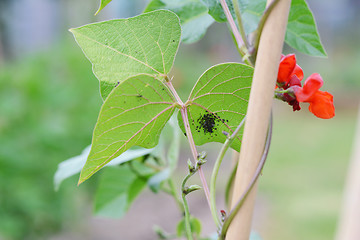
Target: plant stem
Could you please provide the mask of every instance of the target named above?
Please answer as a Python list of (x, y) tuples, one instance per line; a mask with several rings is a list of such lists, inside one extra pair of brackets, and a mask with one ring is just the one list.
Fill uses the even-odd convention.
[[(185, 105), (184, 107), (180, 109), (186, 133), (193, 156), (195, 162), (195, 164), (198, 157), (198, 153), (193, 139), (189, 123), (187, 111), (187, 109)], [(210, 193), (209, 189), (207, 185), (206, 179), (202, 170), (201, 166), (200, 165), (198, 170), (200, 178), (200, 179), (202, 183), (204, 191), (208, 204), (211, 210), (210, 197)]]
[(232, 188), (235, 177), (238, 164), (237, 161), (235, 165), (233, 168), (229, 178), (228, 177), (228, 181), (225, 189), (225, 202), (228, 208), (230, 209), (230, 196), (231, 198), (230, 194), (231, 194), (230, 192)]
[(172, 178), (169, 178), (168, 180), (168, 184), (170, 188), (170, 193), (174, 198), (181, 212), (185, 212), (184, 207), (180, 199), (179, 198), (174, 182)]
[(218, 228), (220, 228), (220, 222), (218, 216), (218, 212), (216, 206), (216, 181), (220, 166), (225, 155), (225, 154), (232, 143), (236, 137), (244, 123), (246, 118), (246, 115), (241, 122), (235, 130), (232, 135), (227, 137), (226, 141), (224, 143), (215, 163), (212, 174), (211, 178), (210, 187), (210, 196), (211, 210), (212, 216)]
[(230, 213), (226, 218), (223, 225), (219, 238), (220, 240), (224, 240), (226, 235), (226, 233), (233, 219), (236, 215), (240, 209), (243, 203), (251, 190), (252, 189), (261, 173), (267, 158), (270, 146), (272, 134), (272, 129), (273, 123), (272, 114), (271, 114), (268, 132), (266, 142), (264, 149), (264, 151), (257, 169), (251, 181), (246, 190), (242, 195)]
[(256, 31), (257, 32), (256, 37), (254, 44), (254, 51), (252, 54), (252, 58), (254, 63), (256, 60), (258, 48), (262, 32), (265, 24), (271, 12), (279, 1), (280, 0), (273, 0), (267, 7), (264, 12), (259, 22), (258, 27)]
[(242, 22), (242, 19), (239, 5), (238, 0), (232, 0), (233, 5), (235, 12), (236, 17), (239, 29), (241, 36), (247, 49), (249, 49), (249, 46), (246, 35), (244, 28), (244, 26)]
[(167, 75), (165, 78), (165, 83), (169, 88), (170, 92), (171, 91), (177, 102), (180, 106), (184, 106), (184, 104), (180, 98), (177, 92), (173, 86), (171, 81), (168, 77)]
[[(198, 157), (198, 153), (193, 139), (189, 123), (186, 105), (182, 102), (177, 92), (173, 86), (170, 79), (166, 76), (165, 77), (165, 82), (169, 89), (171, 91), (177, 102), (180, 106), (180, 110), (186, 132), (186, 136), (187, 136), (191, 151), (194, 159), (194, 163), (196, 163)], [(201, 166), (200, 165), (198, 170), (200, 178), (208, 204), (210, 208), (210, 194), (206, 179), (202, 170)]]
[(188, 240), (193, 240), (192, 231), (191, 233), (190, 216), (189, 207), (186, 199), (185, 186), (185, 185), (187, 181), (195, 172), (194, 170), (194, 172), (190, 172), (184, 179), (182, 183), (182, 188), (181, 186), (182, 192), (182, 197), (184, 209), (185, 217), (184, 215), (185, 223), (185, 229), (187, 236)]
[(226, 0), (220, 0), (221, 5), (228, 21), (233, 34), (237, 44), (237, 47), (240, 53), (243, 58), (243, 61), (250, 65), (253, 65), (247, 56), (248, 56), (248, 50), (244, 44), (245, 39), (242, 39), (241, 35), (233, 19), (229, 9), (227, 5)]

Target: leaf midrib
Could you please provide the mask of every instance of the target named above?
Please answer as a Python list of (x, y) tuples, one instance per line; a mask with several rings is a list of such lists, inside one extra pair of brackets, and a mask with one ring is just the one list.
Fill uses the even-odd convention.
[[(138, 62), (151, 69), (157, 73), (159, 74), (163, 74), (157, 70), (146, 63), (145, 63), (134, 57), (121, 52), (116, 49), (102, 43), (94, 39), (89, 37), (86, 35), (79, 32), (76, 33), (100, 45), (105, 48), (107, 48), (119, 54), (129, 58)], [(160, 52), (162, 52), (161, 50), (160, 48)]]
[[(79, 184), (83, 182), (91, 176), (97, 171), (97, 169), (101, 168), (108, 163), (109, 159), (110, 159), (116, 154), (124, 148), (124, 146), (140, 133), (141, 133), (143, 129), (145, 129), (148, 125), (154, 121), (160, 116), (169, 110), (175, 108), (175, 104), (172, 104), (172, 105), (163, 110), (155, 116), (142, 127), (120, 146), (118, 150), (117, 150), (102, 163), (101, 164), (96, 166), (93, 170), (84, 177), (81, 177), (79, 181)], [(108, 147), (94, 154), (97, 154), (105, 150), (113, 144), (109, 144)], [(91, 159), (93, 161), (97, 159)], [(93, 154), (89, 153), (92, 155), (95, 155)]]

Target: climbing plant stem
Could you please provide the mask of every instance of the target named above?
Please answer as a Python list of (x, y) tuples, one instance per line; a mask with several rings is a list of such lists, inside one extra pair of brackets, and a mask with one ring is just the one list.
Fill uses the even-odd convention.
[(185, 185), (187, 181), (195, 172), (195, 171), (193, 172), (189, 172), (187, 176), (183, 179), (181, 190), (182, 188), (182, 197), (184, 209), (185, 217), (184, 215), (185, 225), (185, 229), (187, 237), (188, 240), (193, 240), (193, 239), (190, 222), (190, 215), (188, 203), (186, 199), (185, 186)]
[(247, 188), (238, 201), (235, 206), (231, 211), (229, 215), (226, 218), (223, 225), (220, 233), (219, 240), (224, 240), (228, 229), (232, 221), (240, 209), (243, 203), (251, 190), (255, 184), (262, 171), (263, 168), (266, 161), (270, 146), (272, 134), (272, 127), (273, 125), (272, 114), (271, 114), (268, 132), (266, 141), (263, 154), (260, 161), (255, 173), (250, 183)]
[(224, 12), (229, 24), (233, 34), (236, 40), (238, 48), (241, 53), (242, 57), (246, 55), (246, 53), (243, 49), (244, 42), (239, 31), (231, 14), (227, 4), (226, 1), (227, 0), (220, 0), (220, 2)]
[(213, 218), (218, 228), (220, 228), (220, 222), (218, 216), (218, 212), (216, 206), (216, 181), (220, 166), (225, 155), (225, 154), (236, 137), (244, 123), (246, 117), (243, 118), (243, 119), (231, 136), (228, 136), (224, 143), (216, 160), (211, 177), (210, 186), (210, 193), (211, 213)]
[(253, 46), (254, 44), (254, 51), (251, 58), (255, 61), (254, 62), (256, 61), (257, 53), (258, 48), (262, 32), (265, 24), (271, 12), (279, 1), (280, 0), (273, 0), (267, 7), (264, 12), (259, 22), (258, 27), (256, 31), (256, 36)]
[(239, 29), (241, 36), (246, 48), (249, 49), (249, 46), (246, 35), (244, 28), (244, 26), (242, 22), (242, 19), (239, 4), (238, 0), (232, 0), (233, 5), (237, 21)]
[[(247, 123), (244, 129), (236, 176), (234, 182), (231, 204), (233, 208), (251, 183), (253, 177), (257, 170), (262, 156), (262, 150), (264, 147), (269, 124), (269, 120), (273, 99), (280, 59), (284, 41), (291, 0), (282, 0), (278, 2), (269, 15), (261, 34), (252, 83), (247, 111)], [(255, 203), (257, 182), (256, 181), (250, 192), (249, 192), (243, 205), (234, 218), (226, 234), (228, 240), (249, 240), (253, 211)], [(272, 0), (267, 0), (267, 5), (271, 4)]]

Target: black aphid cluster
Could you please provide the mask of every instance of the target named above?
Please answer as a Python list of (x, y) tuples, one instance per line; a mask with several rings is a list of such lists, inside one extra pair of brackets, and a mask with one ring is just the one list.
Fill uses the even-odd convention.
[[(199, 118), (197, 120), (196, 129), (199, 133), (203, 131), (204, 134), (210, 133), (210, 135), (216, 131), (218, 126), (220, 125), (220, 122), (224, 123), (229, 121), (219, 117), (218, 114), (214, 113), (211, 113), (207, 111), (205, 114), (201, 114)], [(214, 135), (217, 136), (217, 134)]]

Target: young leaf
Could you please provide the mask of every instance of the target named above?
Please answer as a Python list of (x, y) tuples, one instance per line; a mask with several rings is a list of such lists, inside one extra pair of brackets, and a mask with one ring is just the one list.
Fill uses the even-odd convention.
[[(210, 142), (218, 142), (222, 143), (227, 139), (223, 132), (232, 133), (240, 123), (246, 114), (251, 84), (253, 72), (253, 68), (249, 66), (237, 63), (226, 63), (214, 66), (207, 70), (199, 79), (194, 87), (188, 100), (186, 103), (190, 127), (196, 145), (201, 145)], [(230, 146), (238, 152), (240, 149), (240, 140), (242, 135), (241, 132)], [(178, 120), (181, 128), (185, 132), (181, 114), (178, 114)]]
[(157, 9), (166, 9), (170, 10), (174, 12), (179, 16), (182, 29), (182, 41), (185, 43), (192, 43), (197, 41), (201, 39), (205, 34), (207, 29), (214, 21), (207, 13), (208, 11), (207, 7), (199, 0), (152, 0), (146, 8), (144, 12), (148, 12)]
[(316, 26), (316, 24), (311, 11), (308, 6), (305, 0), (291, 0), (291, 8), (289, 16), (286, 35), (285, 40), (287, 44), (299, 51), (307, 54), (313, 56), (327, 56), (325, 51), (321, 43)]
[(160, 81), (149, 75), (139, 75), (129, 78), (121, 83), (113, 90), (105, 101), (101, 109), (97, 123), (94, 131), (91, 150), (86, 163), (81, 173), (79, 183), (83, 182), (99, 170), (106, 164), (133, 146), (138, 146), (147, 148), (151, 148), (157, 145), (160, 134), (164, 126), (171, 116), (176, 106), (175, 101), (167, 87)]
[(158, 75), (163, 75), (169, 73), (173, 65), (174, 59), (180, 42), (181, 30), (178, 17), (172, 12), (165, 10), (159, 10), (137, 16), (132, 18), (113, 20), (91, 24), (70, 30), (74, 35), (77, 42), (93, 65), (93, 72), (100, 82), (101, 94), (104, 100), (114, 87), (119, 83), (132, 76), (143, 73)]
[(94, 14), (96, 15), (108, 4), (113, 0), (101, 0), (100, 5), (96, 13)]
[(103, 173), (100, 180), (99, 185), (97, 189), (95, 200), (95, 214), (106, 217), (119, 218), (123, 216), (127, 211), (131, 204), (139, 194), (146, 186), (146, 179), (138, 176), (133, 172), (131, 170), (128, 165), (121, 165), (123, 166), (111, 167), (107, 168)]

